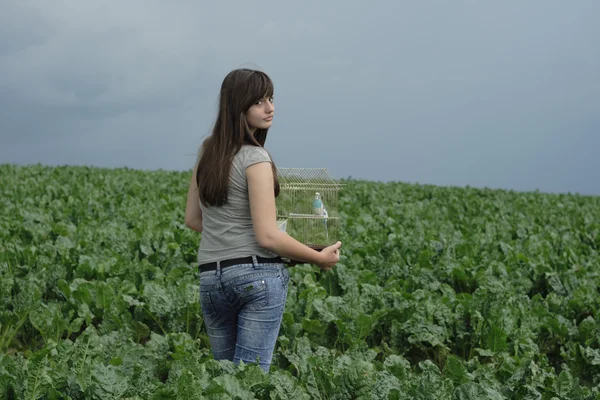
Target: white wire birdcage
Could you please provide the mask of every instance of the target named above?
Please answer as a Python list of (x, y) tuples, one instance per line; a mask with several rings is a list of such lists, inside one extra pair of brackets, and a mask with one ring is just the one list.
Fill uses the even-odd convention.
[(280, 193), (276, 200), (278, 225), (280, 229), (286, 232), (297, 240), (314, 249), (320, 250), (336, 242), (339, 238), (340, 229), (339, 192), (344, 186), (332, 177), (325, 168), (278, 168), (278, 178), (280, 185)]

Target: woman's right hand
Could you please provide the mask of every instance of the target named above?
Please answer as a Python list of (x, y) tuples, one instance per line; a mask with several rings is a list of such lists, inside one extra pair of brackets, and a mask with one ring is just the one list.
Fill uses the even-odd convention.
[(332, 245), (327, 247), (320, 251), (320, 261), (316, 264), (320, 269), (325, 270), (329, 270), (339, 261), (340, 255), (339, 249), (341, 248), (341, 242), (339, 241)]

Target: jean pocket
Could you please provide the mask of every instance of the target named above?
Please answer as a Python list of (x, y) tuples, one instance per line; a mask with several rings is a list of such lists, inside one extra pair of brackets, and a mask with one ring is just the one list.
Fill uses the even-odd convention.
[(211, 298), (210, 292), (208, 291), (201, 291), (200, 293), (200, 297), (201, 309), (205, 317), (212, 318), (216, 315), (216, 310)]
[(268, 305), (268, 295), (267, 284), (264, 279), (257, 280), (236, 285), (232, 287), (233, 290), (242, 304), (249, 309), (258, 310)]

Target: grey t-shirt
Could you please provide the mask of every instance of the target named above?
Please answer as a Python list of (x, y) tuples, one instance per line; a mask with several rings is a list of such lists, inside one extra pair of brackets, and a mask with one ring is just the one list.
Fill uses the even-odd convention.
[(277, 255), (260, 246), (255, 237), (250, 210), (246, 174), (246, 168), (256, 163), (263, 162), (272, 162), (267, 152), (264, 148), (251, 145), (244, 145), (234, 157), (230, 174), (227, 203), (220, 207), (206, 207), (200, 203), (202, 214), (202, 231), (198, 254), (198, 263), (201, 264), (210, 262), (254, 255), (271, 258)]

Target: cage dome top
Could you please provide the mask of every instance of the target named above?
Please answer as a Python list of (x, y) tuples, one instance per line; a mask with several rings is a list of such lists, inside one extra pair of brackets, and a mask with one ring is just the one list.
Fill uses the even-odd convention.
[(337, 191), (342, 189), (344, 185), (340, 183), (330, 175), (326, 168), (278, 168), (278, 178), (281, 189), (288, 190), (313, 190), (317, 189), (324, 190), (333, 190)]

